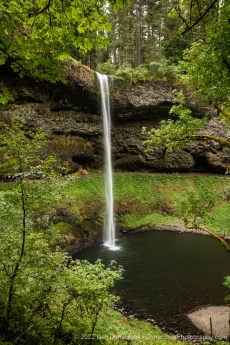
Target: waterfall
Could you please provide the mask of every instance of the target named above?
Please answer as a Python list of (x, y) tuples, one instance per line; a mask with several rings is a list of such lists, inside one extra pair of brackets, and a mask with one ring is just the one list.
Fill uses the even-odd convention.
[(104, 245), (108, 247), (113, 250), (119, 249), (115, 245), (115, 233), (114, 210), (113, 185), (113, 177), (111, 155), (111, 133), (110, 129), (111, 125), (111, 118), (110, 103), (109, 88), (108, 75), (103, 75), (97, 72), (97, 79), (99, 83), (100, 87), (101, 101), (101, 112), (103, 119), (104, 144), (105, 154), (105, 188), (106, 204), (104, 226)]

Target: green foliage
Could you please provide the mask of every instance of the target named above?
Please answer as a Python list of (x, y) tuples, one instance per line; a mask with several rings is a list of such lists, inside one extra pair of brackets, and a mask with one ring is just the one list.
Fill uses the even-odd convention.
[(224, 193), (227, 201), (230, 201), (230, 186), (229, 186), (225, 189)]
[(202, 342), (202, 345), (226, 345), (229, 343), (224, 340), (219, 340), (211, 339), (209, 340), (204, 340), (206, 341)]
[(110, 10), (114, 11), (118, 8), (123, 6), (124, 0), (99, 1), (93, 0), (84, 1), (74, 0), (51, 1), (37, 0), (14, 1), (2, 0), (0, 7), (0, 64), (4, 64), (8, 59), (14, 71), (19, 72), (20, 76), (28, 75), (39, 80), (47, 79), (53, 82), (65, 78), (60, 65), (63, 60), (74, 52), (85, 53), (95, 47), (102, 48), (108, 41), (106, 32), (112, 29), (103, 6), (109, 6)]
[(156, 79), (162, 79), (171, 81), (175, 81), (177, 77), (176, 74), (176, 70), (174, 65), (170, 65), (167, 60), (163, 59), (163, 61), (159, 62), (152, 62), (140, 65), (134, 68), (130, 65), (122, 65), (118, 67), (109, 60), (108, 61), (97, 66), (97, 70), (101, 73), (113, 76), (115, 80), (120, 81), (127, 83), (135, 83), (139, 81), (151, 80)]
[(103, 74), (110, 75), (114, 76), (116, 74), (117, 66), (114, 64), (109, 60), (108, 60), (105, 62), (97, 65), (97, 71)]
[[(212, 190), (217, 191), (218, 195), (224, 196), (224, 192), (229, 185), (229, 180), (227, 177), (197, 176), (182, 176), (178, 174), (167, 174), (115, 173), (114, 179), (115, 214), (117, 223), (123, 226), (134, 227), (144, 224), (148, 224), (154, 226), (163, 226), (167, 229), (167, 224), (183, 225), (183, 221), (179, 219), (175, 207), (175, 202), (179, 205), (187, 190), (192, 190), (196, 194), (201, 195), (203, 190), (209, 190), (212, 185)], [(74, 181), (70, 181), (65, 185), (62, 202), (65, 202), (65, 197), (69, 200), (73, 198), (72, 205), (69, 210), (79, 217), (79, 213), (82, 220), (90, 216), (98, 217), (97, 204), (102, 206), (99, 213), (99, 219), (103, 219), (103, 203), (98, 204), (98, 197), (103, 198), (104, 182), (103, 177), (95, 177), (91, 176), (90, 178), (81, 178)], [(228, 217), (230, 204), (222, 196), (215, 204), (213, 208), (208, 211), (209, 216), (205, 218), (206, 225), (216, 233), (223, 235), (225, 229), (226, 234), (230, 233), (230, 227)]]
[(9, 101), (13, 101), (14, 99), (13, 95), (11, 94), (10, 93), (8, 89), (3, 87), (0, 90), (0, 104), (7, 104)]
[(207, 220), (207, 224), (209, 228), (213, 229), (214, 232), (218, 232), (222, 235), (224, 234), (229, 237), (230, 233), (229, 215), (230, 211), (230, 204), (228, 203), (220, 203), (216, 205), (216, 207), (212, 210), (211, 211), (211, 215), (210, 219)]
[(83, 199), (83, 201), (88, 200), (86, 201), (91, 200), (95, 197), (96, 198), (105, 196), (104, 195), (104, 190), (103, 192), (104, 185), (104, 181), (103, 176), (98, 176), (91, 179), (84, 178), (70, 179), (72, 178), (68, 179), (65, 187), (65, 191), (66, 195), (68, 198), (73, 197), (75, 197), (77, 202), (78, 200), (80, 203)]
[[(177, 71), (180, 75), (182, 81), (187, 87), (191, 87), (194, 96), (211, 104), (217, 109), (217, 114), (221, 114), (221, 119), (229, 120), (230, 116), (230, 103), (229, 99), (230, 87), (229, 32), (229, 5), (227, 1), (217, 1), (209, 7), (209, 3), (199, 0), (195, 3), (190, 1), (179, 1), (169, 15), (174, 18), (176, 16), (182, 20), (182, 26), (180, 30), (182, 34), (180, 40), (188, 43), (192, 37), (193, 42), (184, 52), (182, 61), (180, 61)], [(171, 115), (179, 116), (175, 120), (171, 119), (161, 122), (160, 128), (150, 130), (144, 129), (142, 132), (148, 136), (148, 140), (146, 141), (147, 151), (151, 151), (155, 146), (166, 145), (167, 150), (169, 151), (178, 146), (184, 146), (190, 141), (197, 138), (197, 133), (206, 140), (215, 140), (224, 145), (230, 145), (227, 141), (220, 138), (206, 135), (202, 135), (201, 130), (207, 123), (207, 117), (203, 119), (198, 119), (191, 116), (191, 112), (184, 107), (184, 102), (180, 95), (178, 99), (179, 105), (172, 106)]]
[[(229, 45), (230, 41), (229, 34), (229, 5), (227, 1), (217, 1), (216, 5), (209, 10), (202, 21), (193, 28), (200, 30), (200, 23), (204, 34), (202, 38), (196, 39), (189, 49), (185, 50), (184, 54), (184, 58), (180, 65), (183, 82), (192, 84), (195, 88), (195, 94), (201, 96), (216, 106), (225, 107), (229, 107), (230, 76), (229, 51)], [(180, 14), (188, 24), (187, 28), (198, 20), (201, 14), (196, 6), (192, 7), (193, 12), (191, 13), (191, 8), (189, 2), (185, 3), (181, 13)], [(202, 5), (202, 13), (205, 12), (207, 4)], [(185, 30), (187, 26), (183, 25), (181, 31)], [(190, 12), (190, 19), (188, 17)]]
[(19, 122), (16, 118), (12, 118), (9, 125), (0, 122), (0, 131), (1, 129), (0, 139), (2, 144), (0, 148), (1, 157), (0, 166), (2, 176), (7, 177), (15, 178), (21, 181), (30, 178), (44, 178), (47, 174), (54, 175), (53, 169), (53, 165), (57, 160), (55, 156), (50, 156), (45, 159), (42, 159), (39, 152), (42, 148), (45, 137), (45, 133), (39, 128), (36, 132), (28, 131), (26, 135), (24, 129), (26, 122)]
[[(183, 225), (183, 223), (178, 217), (178, 211), (176, 212), (175, 202), (179, 206), (186, 193), (187, 190), (194, 191), (195, 196), (208, 195), (211, 193), (211, 198), (215, 199), (215, 191), (217, 191), (216, 200), (214, 207), (207, 210), (208, 215), (205, 218), (205, 224), (215, 232), (222, 235), (225, 229), (227, 234), (230, 231), (228, 218), (229, 210), (229, 205), (222, 196), (224, 196), (224, 192), (229, 184), (229, 179), (224, 177), (220, 178), (205, 176), (182, 176), (178, 174), (156, 174), (152, 175), (148, 174), (130, 174), (128, 173), (124, 174), (116, 173), (114, 179), (115, 213), (117, 218), (117, 222), (122, 224), (123, 226), (134, 227), (144, 224), (155, 225), (153, 226), (164, 225), (167, 229), (167, 224), (176, 224)], [(87, 179), (78, 179), (72, 188), (72, 182), (70, 182), (67, 190), (70, 198), (71, 191), (76, 194), (76, 190), (81, 197), (81, 199), (76, 199), (79, 208), (82, 197), (85, 201), (88, 206), (97, 202), (91, 193), (88, 199), (84, 199), (84, 194), (87, 195), (93, 190), (103, 194), (103, 179), (98, 177)]]
[(177, 197), (177, 202), (175, 206), (177, 210), (178, 217), (182, 219), (186, 227), (192, 226), (190, 227), (198, 228), (207, 222), (210, 216), (210, 212), (214, 207), (217, 201), (220, 196), (220, 194), (213, 189), (209, 187), (204, 186), (199, 190), (197, 191), (193, 189), (189, 189), (184, 192), (182, 197), (180, 196)]
[(144, 225), (146, 226), (137, 230), (139, 231), (145, 230), (149, 226), (151, 229), (151, 226), (154, 227), (166, 226), (165, 228), (170, 224), (174, 224), (175, 220), (175, 216), (169, 216), (163, 215), (159, 213), (153, 213), (149, 214), (148, 214), (142, 217), (140, 217), (135, 214), (129, 214), (125, 215), (120, 218), (121, 223), (130, 228), (134, 228)]
[[(168, 13), (171, 11), (174, 1), (166, 0), (153, 1), (145, 0), (140, 1), (134, 0), (122, 9), (120, 9), (115, 13), (109, 13), (109, 17), (113, 29), (108, 35), (110, 39), (110, 43), (107, 48), (106, 51), (117, 66), (128, 66), (137, 67), (144, 64), (149, 70), (149, 64), (154, 61), (161, 63), (164, 57), (165, 47), (167, 47), (167, 58), (173, 63), (178, 62), (176, 58), (173, 62), (173, 56), (178, 54), (182, 55), (183, 46), (180, 45), (182, 40), (176, 39), (171, 43), (167, 43), (180, 26), (180, 20), (174, 16), (174, 18), (169, 18)], [(170, 44), (174, 46), (170, 49)]]
[(176, 31), (176, 32), (168, 37), (163, 43), (164, 47), (164, 51), (163, 52), (166, 58), (172, 63), (178, 63), (183, 57), (183, 51), (189, 47), (190, 39), (190, 37), (180, 35), (178, 31)]
[(129, 83), (136, 83), (137, 81), (141, 81), (146, 80), (149, 75), (149, 71), (147, 67), (145, 65), (141, 65), (135, 68), (133, 68), (129, 65), (124, 65), (120, 66), (120, 67), (116, 66), (109, 61), (106, 61), (108, 62), (99, 65), (97, 70), (101, 73), (108, 74), (113, 76), (115, 80), (124, 82)]
[[(224, 276), (224, 281), (223, 285), (227, 287), (229, 290), (230, 288), (230, 276), (226, 276), (225, 278)], [(229, 303), (230, 303), (230, 295), (228, 295), (225, 299), (226, 302)]]
[[(26, 176), (23, 187), (32, 189), (24, 189), (26, 196), (25, 201), (26, 208), (21, 207), (19, 183), (5, 184), (0, 185), (0, 193), (1, 213), (0, 226), (3, 231), (0, 232), (0, 278), (2, 283), (0, 289), (0, 305), (2, 313), (0, 323), (0, 339), (9, 341), (13, 343), (18, 338), (17, 342), (28, 344), (86, 344), (90, 342), (86, 338), (78, 339), (81, 334), (92, 335), (92, 344), (111, 344), (110, 335), (114, 336), (113, 344), (126, 344), (129, 339), (134, 340), (136, 344), (145, 345), (147, 336), (148, 344), (157, 345), (169, 345), (177, 344), (176, 340), (161, 333), (159, 329), (145, 323), (140, 323), (136, 320), (127, 320), (110, 309), (116, 299), (108, 290), (122, 276), (122, 269), (113, 263), (107, 268), (99, 261), (94, 265), (87, 262), (75, 262), (65, 253), (61, 252), (56, 245), (62, 234), (69, 230), (68, 223), (58, 223), (57, 229), (47, 226), (45, 230), (34, 224), (37, 217), (49, 213), (55, 207), (57, 194), (63, 205), (72, 199), (69, 208), (81, 207), (81, 202), (88, 210), (103, 193), (104, 182), (102, 177), (76, 178), (55, 181), (53, 177), (47, 183), (28, 180), (26, 170), (24, 163), (21, 176)], [(198, 195), (211, 186), (219, 191), (224, 191), (229, 182), (228, 178), (204, 177), (187, 177), (174, 174), (170, 175), (164, 174), (116, 174), (114, 181), (116, 202), (134, 199), (138, 207), (134, 208), (135, 214), (128, 213), (121, 215), (120, 222), (127, 226), (133, 227), (148, 223), (156, 226), (170, 224), (175, 221), (175, 216), (163, 215), (162, 208), (165, 204), (172, 205), (176, 195), (192, 186), (196, 189)], [(23, 209), (26, 210), (25, 245), (25, 250), (15, 277), (8, 335), (6, 337), (6, 313), (9, 288), (13, 270), (20, 257), (23, 225)], [(29, 161), (33, 162), (34, 152), (28, 145), (26, 154)], [(21, 144), (24, 148), (29, 143), (21, 137)], [(141, 217), (139, 210), (146, 210), (147, 215)], [(221, 224), (219, 229), (223, 231)], [(30, 196), (31, 192), (35, 199)]]
[(133, 68), (129, 66), (122, 66), (118, 68), (115, 75), (114, 76), (115, 79), (120, 80), (131, 83), (136, 83), (137, 81), (141, 81), (146, 80), (147, 76), (149, 75), (149, 71), (146, 67), (145, 65), (140, 65), (139, 67)]
[[(70, 257), (59, 249), (57, 242), (60, 238), (58, 231), (53, 232), (53, 226), (48, 223), (44, 232), (41, 222), (41, 217), (50, 215), (58, 201), (56, 195), (62, 196), (63, 180), (55, 179), (53, 168), (55, 161), (54, 157), (49, 157), (43, 161), (38, 153), (44, 142), (44, 133), (39, 129), (33, 133), (29, 132), (25, 133), (23, 129), (24, 123), (19, 123), (14, 119), (10, 125), (1, 126), (1, 168), (5, 176), (11, 176), (15, 181), (6, 187), (3, 183), (0, 189), (0, 202), (1, 212), (0, 225), (1, 229), (0, 234), (0, 306), (1, 310), (0, 323), (0, 341), (25, 344), (79, 344), (75, 334), (85, 334), (100, 333), (101, 329), (96, 328), (101, 313), (107, 313), (118, 299), (108, 291), (115, 281), (121, 279), (122, 269), (113, 262), (106, 268), (99, 260), (94, 265), (84, 261), (72, 261)], [(39, 181), (30, 178), (43, 178)]]
[(162, 57), (161, 61), (156, 61), (150, 62), (149, 67), (150, 65), (150, 73), (153, 78), (160, 79), (164, 79), (172, 82), (176, 81), (177, 77), (176, 73), (176, 69), (175, 65), (169, 63), (166, 59)]
[(192, 116), (192, 111), (185, 107), (185, 98), (182, 91), (179, 92), (175, 91), (176, 97), (173, 105), (170, 111), (171, 116), (172, 114), (177, 119), (170, 119), (161, 121), (160, 128), (152, 128), (149, 132), (146, 127), (143, 128), (142, 133), (148, 136), (148, 140), (144, 141), (147, 147), (146, 152), (150, 152), (155, 149), (153, 148), (158, 146), (165, 145), (168, 152), (171, 152), (174, 148), (183, 146), (189, 143), (189, 141), (195, 137), (195, 133), (206, 125), (208, 121), (208, 115), (201, 119)]

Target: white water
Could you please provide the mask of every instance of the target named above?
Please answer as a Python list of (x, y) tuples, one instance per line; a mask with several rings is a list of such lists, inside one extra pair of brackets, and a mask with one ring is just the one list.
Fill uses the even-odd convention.
[(104, 225), (104, 245), (108, 247), (112, 250), (120, 249), (115, 245), (115, 233), (114, 210), (113, 185), (113, 177), (111, 157), (111, 119), (110, 102), (109, 89), (108, 76), (97, 73), (97, 78), (100, 86), (101, 100), (101, 112), (103, 119), (104, 142), (105, 152), (105, 187), (106, 205)]

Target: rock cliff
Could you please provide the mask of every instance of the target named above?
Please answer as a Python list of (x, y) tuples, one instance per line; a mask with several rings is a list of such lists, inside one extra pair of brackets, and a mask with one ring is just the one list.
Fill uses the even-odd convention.
[[(97, 84), (93, 72), (79, 64), (67, 63), (64, 67), (67, 77), (67, 83), (52, 84), (48, 82), (36, 82), (28, 78), (21, 79), (9, 69), (4, 66), (0, 67), (0, 87), (7, 87), (13, 95), (15, 100), (9, 104), (0, 106), (0, 121), (6, 121), (13, 116), (26, 120), (28, 128), (42, 127), (46, 133), (48, 140), (43, 150), (44, 156), (54, 151), (59, 154), (62, 161), (68, 162), (72, 172), (81, 169), (101, 169), (104, 163), (103, 150), (102, 119), (97, 104)], [(150, 128), (158, 125), (161, 120), (168, 117), (173, 98), (173, 90), (182, 86), (163, 81), (147, 82), (133, 85), (114, 85), (111, 92), (113, 113), (111, 134), (112, 138), (112, 151), (114, 168), (122, 171), (203, 172), (224, 173), (230, 162), (230, 149), (222, 146), (214, 141), (205, 142), (200, 140), (192, 143), (187, 147), (178, 149), (171, 153), (166, 153), (164, 147), (156, 149), (154, 153), (145, 153), (145, 148), (143, 144), (144, 138), (141, 132), (143, 126)], [(206, 133), (229, 139), (228, 132), (224, 125), (220, 123), (214, 113)], [(210, 110), (207, 105), (191, 99), (188, 93), (187, 98), (187, 106), (191, 108), (195, 116), (200, 116)]]

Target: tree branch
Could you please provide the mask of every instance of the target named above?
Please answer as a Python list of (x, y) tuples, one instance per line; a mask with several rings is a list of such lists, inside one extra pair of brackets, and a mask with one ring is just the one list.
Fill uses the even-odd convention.
[(181, 17), (181, 19), (187, 27), (186, 31), (187, 30), (189, 29), (189, 25), (187, 23), (185, 19), (181, 14), (180, 8), (179, 7), (174, 9), (176, 10), (176, 11), (179, 17), (180, 19)]
[(38, 12), (36, 13), (36, 17), (37, 16), (42, 13), (47, 9), (49, 9), (51, 1), (52, 0), (48, 0), (48, 4), (42, 9)]
[[(44, 11), (48, 9), (48, 13), (49, 12), (49, 8), (51, 3), (51, 0), (48, 0), (48, 2), (46, 6), (42, 9), (36, 13), (35, 12), (35, 17), (33, 22), (31, 26), (32, 27), (33, 27), (35, 23), (38, 16), (39, 15), (44, 12)], [(50, 17), (50, 12), (49, 15)]]
[[(206, 232), (213, 237), (219, 241), (223, 246), (226, 250), (226, 251), (230, 253), (230, 247), (224, 239), (218, 235), (207, 229), (202, 227), (196, 227), (196, 229), (202, 230)], [(189, 229), (190, 228), (192, 227), (185, 227)]]
[[(184, 141), (185, 140), (194, 140), (198, 139), (203, 140), (201, 139), (208, 140), (213, 140), (220, 143), (222, 145), (228, 147), (230, 147), (230, 141), (226, 140), (227, 139), (222, 139), (218, 137), (206, 134), (187, 134), (182, 137), (169, 140), (164, 143), (167, 145), (171, 143)], [(230, 118), (230, 113), (229, 116)]]
[(195, 135), (187, 135), (187, 138), (196, 139), (202, 139), (213, 140), (220, 143), (221, 145), (225, 146), (230, 147), (230, 142), (228, 140), (219, 138), (219, 137), (214, 136), (210, 135), (202, 134), (197, 134)]
[[(184, 35), (186, 33), (199, 23), (204, 17), (212, 8), (219, 0), (213, 0), (213, 1), (200, 17), (190, 26), (188, 26), (186, 22), (184, 21), (186, 20), (182, 20), (186, 23), (187, 28), (183, 31), (181, 35)], [(181, 16), (180, 17), (181, 19)]]
[(11, 276), (8, 272), (6, 266), (3, 262), (4, 261), (0, 260), (2, 264), (6, 274), (10, 279), (11, 277)]
[(230, 73), (230, 65), (226, 58), (223, 57), (222, 60), (223, 58), (223, 62), (227, 68)]

